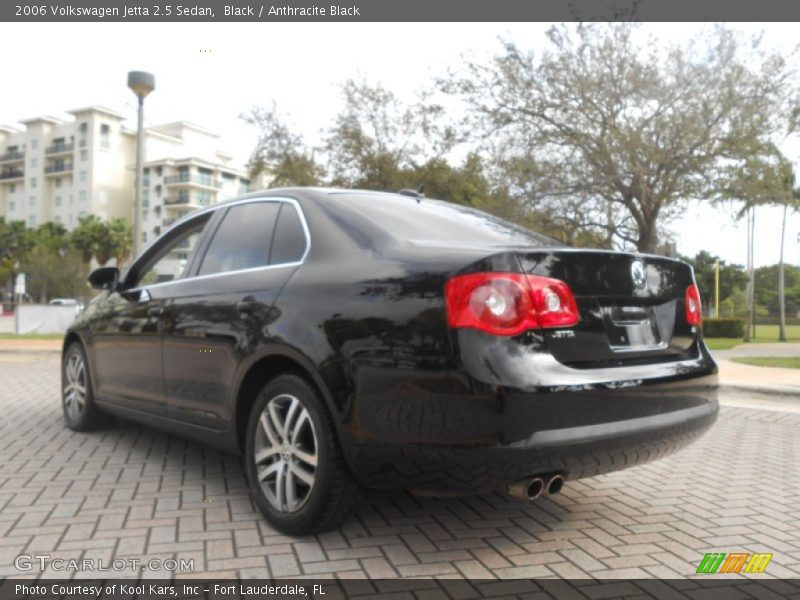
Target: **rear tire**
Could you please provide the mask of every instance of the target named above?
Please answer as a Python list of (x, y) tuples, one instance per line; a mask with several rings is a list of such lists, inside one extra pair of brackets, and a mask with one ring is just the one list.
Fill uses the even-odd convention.
[(257, 397), (249, 418), (245, 454), (246, 473), (254, 502), (266, 519), (279, 531), (291, 535), (311, 534), (336, 527), (351, 513), (358, 501), (360, 489), (345, 464), (330, 414), (316, 390), (304, 378), (294, 375), (282, 375), (267, 383)]
[(113, 424), (114, 417), (99, 410), (95, 404), (87, 360), (82, 345), (78, 342), (73, 342), (64, 353), (62, 363), (62, 407), (66, 425), (74, 431), (84, 432), (104, 428)]

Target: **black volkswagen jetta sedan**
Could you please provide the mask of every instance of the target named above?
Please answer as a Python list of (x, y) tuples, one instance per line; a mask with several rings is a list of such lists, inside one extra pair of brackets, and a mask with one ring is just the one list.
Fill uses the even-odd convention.
[(115, 268), (99, 268), (90, 275), (90, 284), (103, 290), (69, 328), (63, 348), (63, 408), (67, 425), (78, 432), (106, 425), (115, 414), (242, 454), (254, 501), (275, 528), (295, 535), (334, 527), (355, 506), (360, 485), (432, 495), (461, 495), (501, 489), (524, 500), (558, 492), (563, 482), (625, 468), (666, 455), (699, 437), (717, 419), (716, 367), (702, 339), (700, 297), (689, 265), (657, 256), (569, 248), (543, 236), (472, 209), (411, 194), (319, 189), (274, 189), (202, 209), (185, 216), (145, 249), (122, 278)]

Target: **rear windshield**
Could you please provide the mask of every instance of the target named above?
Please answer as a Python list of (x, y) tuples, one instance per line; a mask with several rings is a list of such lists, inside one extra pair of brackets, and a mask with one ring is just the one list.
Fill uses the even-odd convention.
[(395, 238), (423, 243), (427, 242), (502, 246), (513, 245), (536, 246), (563, 246), (563, 244), (545, 236), (480, 211), (457, 204), (426, 198), (417, 199), (413, 197), (394, 194), (368, 193), (344, 193), (334, 195), (375, 228), (383, 231)]

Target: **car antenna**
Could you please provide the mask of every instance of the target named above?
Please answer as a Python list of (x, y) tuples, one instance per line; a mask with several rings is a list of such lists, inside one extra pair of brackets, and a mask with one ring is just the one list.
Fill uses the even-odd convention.
[(404, 195), (416, 198), (418, 204), (424, 196), (424, 183), (421, 183), (416, 190), (407, 188), (402, 189), (398, 191), (398, 193)]

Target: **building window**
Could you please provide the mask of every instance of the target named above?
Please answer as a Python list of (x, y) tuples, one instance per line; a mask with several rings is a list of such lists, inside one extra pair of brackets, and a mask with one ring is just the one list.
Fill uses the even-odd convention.
[(30, 180), (30, 184), (31, 188), (36, 188), (37, 186), (37, 179), (34, 177), (33, 176)]
[(15, 201), (11, 200), (8, 205), (9, 207), (9, 212), (11, 212), (15, 211)]
[(38, 160), (36, 157), (32, 157), (30, 163), (31, 168), (37, 168), (38, 166)]
[(110, 148), (110, 126), (106, 124), (101, 124), (100, 133), (100, 148), (106, 149)]
[(142, 232), (142, 243), (147, 243), (147, 232)]
[(55, 186), (56, 188), (60, 188), (62, 185), (62, 179), (60, 178), (56, 178), (55, 181)]
[(85, 170), (81, 170), (83, 171), (80, 171), (80, 181), (85, 182), (87, 179), (87, 173)]
[(54, 218), (54, 222), (61, 225), (62, 219), (60, 215), (55, 215)]
[(86, 212), (84, 211), (79, 211), (79, 219), (81, 219), (85, 218), (86, 214)]
[(28, 226), (32, 228), (36, 226), (36, 218), (34, 215), (30, 215), (28, 219)]
[(88, 158), (88, 151), (85, 149), (81, 149), (80, 152), (80, 160), (82, 161), (86, 161)]
[(70, 194), (69, 199), (69, 205), (72, 206), (73, 204), (73, 196), (74, 195)]
[(31, 196), (29, 199), (29, 206), (31, 207), (35, 207), (36, 203), (36, 198), (35, 196)]
[(73, 224), (73, 215), (71, 214), (70, 213), (68, 217), (68, 221), (70, 228)]
[(61, 196), (56, 196), (54, 200), (54, 203), (56, 207), (60, 207), (62, 203), (62, 199)]
[(14, 193), (16, 192), (16, 184), (10, 184), (9, 189), (9, 193), (13, 194)]
[(80, 191), (79, 196), (79, 201), (81, 202), (85, 202), (87, 199), (87, 192), (85, 191)]
[(159, 166), (155, 169), (157, 177), (161, 177), (162, 175), (163, 170), (161, 166)]
[(88, 131), (88, 123), (84, 122), (80, 124), (80, 134), (82, 135), (86, 135)]
[(31, 140), (31, 149), (37, 149), (38, 147), (38, 139), (35, 139), (35, 138)]
[(145, 207), (142, 211), (142, 219), (147, 221), (148, 211)]

